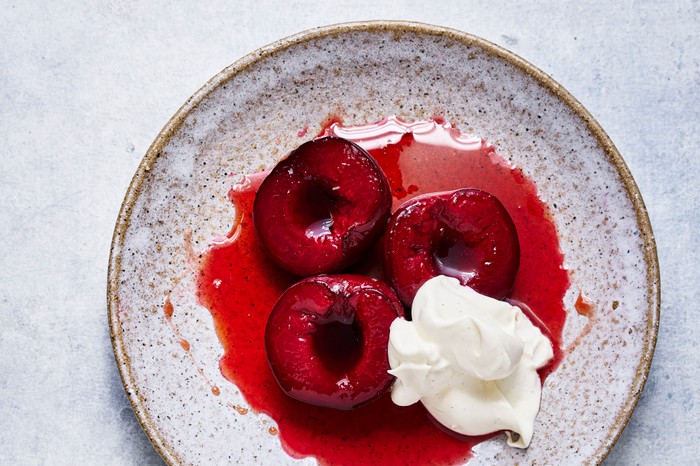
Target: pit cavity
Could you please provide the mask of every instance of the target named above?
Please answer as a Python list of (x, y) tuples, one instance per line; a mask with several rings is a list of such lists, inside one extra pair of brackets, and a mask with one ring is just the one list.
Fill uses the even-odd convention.
[(326, 193), (324, 189), (315, 182), (308, 182), (301, 185), (298, 201), (298, 210), (300, 217), (300, 223), (305, 229), (305, 235), (309, 238), (317, 239), (323, 236), (331, 234), (331, 228), (333, 224), (333, 215), (334, 199)]
[(485, 260), (485, 255), (483, 251), (477, 248), (471, 246), (461, 239), (456, 238), (452, 235), (443, 235), (434, 252), (433, 257), (436, 265), (441, 274), (453, 277), (458, 279), (464, 284), (476, 275), (476, 271)]
[(325, 368), (330, 371), (339, 375), (344, 375), (354, 367), (360, 358), (363, 341), (361, 329), (355, 318), (352, 322), (347, 323), (336, 321), (318, 325), (312, 338), (313, 350)]

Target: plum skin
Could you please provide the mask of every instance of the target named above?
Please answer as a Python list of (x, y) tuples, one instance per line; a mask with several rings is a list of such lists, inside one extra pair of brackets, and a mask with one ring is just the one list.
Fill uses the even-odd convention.
[(453, 191), (428, 194), (416, 197), (402, 204), (391, 217), (384, 238), (383, 266), (389, 282), (393, 286), (402, 302), (410, 306), (417, 291), (429, 279), (438, 275), (448, 275), (459, 279), (462, 284), (469, 286), (478, 292), (497, 299), (504, 299), (512, 289), (519, 267), (520, 249), (516, 227), (506, 209), (494, 195), (478, 189), (465, 188)]
[(342, 410), (356, 409), (366, 405), (388, 391), (395, 378), (386, 372), (390, 369), (387, 355), (389, 328), (394, 319), (405, 316), (403, 307), (393, 290), (381, 281), (358, 275), (336, 275), (309, 277), (293, 285), (281, 296), (270, 314), (265, 332), (265, 346), (269, 363), (275, 378), (282, 390), (291, 397), (313, 405)]
[(351, 141), (334, 137), (326, 137), (304, 143), (279, 162), (261, 184), (254, 201), (253, 220), (260, 242), (267, 253), (278, 265), (296, 275), (305, 276), (338, 272), (357, 262), (381, 235), (390, 216), (391, 193), (388, 181), (382, 170), (366, 151)]

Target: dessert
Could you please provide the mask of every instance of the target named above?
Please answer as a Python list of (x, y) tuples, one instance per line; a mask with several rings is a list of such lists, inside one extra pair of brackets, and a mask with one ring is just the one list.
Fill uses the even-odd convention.
[(509, 214), (496, 197), (484, 191), (476, 189), (461, 189), (455, 191), (423, 195), (405, 202), (393, 214), (385, 235), (384, 268), (390, 282), (403, 302), (410, 307), (417, 290), (430, 278), (442, 275), (455, 277), (464, 285), (496, 299), (503, 299), (512, 288), (518, 268), (520, 255), (517, 232)]
[[(297, 459), (313, 455), (321, 464), (405, 464), (408, 458), (416, 464), (458, 464), (470, 459), (472, 446), (492, 436), (467, 437), (444, 432), (419, 403), (400, 408), (385, 394), (361, 409), (343, 411), (302, 403), (282, 391), (270, 367), (263, 343), (270, 310), (287, 288), (299, 280), (278, 266), (265, 251), (253, 227), (253, 203), (256, 191), (265, 174), (251, 176), (231, 191), (230, 198), (236, 206), (237, 220), (227, 240), (213, 246), (204, 254), (199, 282), (199, 298), (211, 311), (225, 353), (220, 362), (222, 373), (235, 384), (253, 410), (269, 414), (277, 424), (279, 438), (286, 452)], [(535, 185), (516, 167), (499, 155), (481, 139), (467, 136), (439, 121), (407, 123), (391, 117), (376, 123), (354, 127), (344, 127), (336, 123), (324, 129), (322, 136), (335, 136), (351, 140), (364, 148), (387, 176), (394, 209), (412, 196), (470, 188), (485, 190), (498, 198), (511, 218), (520, 239), (520, 264), (507, 300), (526, 303), (551, 337), (554, 355), (552, 360), (535, 373), (543, 379), (561, 360), (561, 333), (565, 315), (562, 300), (568, 285), (568, 276), (562, 265), (557, 236), (546, 205), (538, 198)], [(351, 270), (374, 268), (382, 279), (381, 254), (368, 248), (360, 264)]]
[(254, 207), (254, 221), (261, 243), (271, 258), (286, 270), (301, 276), (336, 272), (356, 262), (382, 232), (391, 206), (391, 198), (386, 177), (374, 161), (362, 148), (348, 140), (326, 137), (304, 143), (276, 166), (263, 182), (256, 196)]
[(356, 409), (374, 400), (390, 388), (393, 378), (388, 371), (387, 349), (390, 325), (397, 317), (405, 315), (402, 306), (392, 289), (380, 281), (357, 275), (334, 275), (307, 278), (290, 287), (280, 298), (271, 312), (265, 332), (265, 345), (269, 362), (276, 379), (285, 393), (294, 398), (314, 405), (340, 409)]

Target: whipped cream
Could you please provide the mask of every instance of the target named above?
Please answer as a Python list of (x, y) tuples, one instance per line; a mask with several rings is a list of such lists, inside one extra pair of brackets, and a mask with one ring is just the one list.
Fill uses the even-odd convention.
[(553, 356), (552, 344), (518, 307), (480, 294), (451, 277), (439, 276), (429, 280), (419, 289), (412, 306), (412, 321), (398, 318), (391, 325), (388, 352), (391, 374), (397, 377), (391, 395), (394, 404), (407, 406), (420, 401), (436, 420), (451, 430), (464, 435), (481, 435), (505, 429), (508, 445), (525, 449), (531, 441), (535, 418), (540, 406), (541, 384), (537, 370), (545, 365)]

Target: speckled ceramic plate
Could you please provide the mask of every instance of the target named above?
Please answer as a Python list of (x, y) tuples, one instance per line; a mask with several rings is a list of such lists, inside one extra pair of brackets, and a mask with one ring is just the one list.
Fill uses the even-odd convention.
[[(129, 188), (119, 216), (112, 245), (108, 287), (109, 319), (116, 358), (133, 409), (159, 453), (171, 464), (278, 464), (299, 462), (283, 453), (272, 419), (246, 411), (246, 404), (235, 386), (223, 379), (217, 364), (222, 353), (209, 312), (196, 303), (192, 276), (197, 254), (213, 238), (229, 231), (233, 208), (225, 195), (233, 182), (229, 174), (251, 173), (269, 166), (306, 138), (298, 134), (315, 135), (330, 114), (340, 114), (345, 124), (362, 124), (395, 114), (408, 121), (442, 115), (464, 132), (481, 135), (534, 179), (542, 199), (551, 206), (572, 285), (565, 299), (568, 314), (563, 336), (567, 354), (560, 368), (546, 380), (533, 442), (527, 450), (508, 448), (501, 436), (476, 446), (474, 464), (569, 464), (601, 462), (622, 431), (635, 406), (646, 379), (656, 339), (659, 307), (659, 279), (654, 239), (641, 196), (620, 154), (595, 120), (567, 91), (538, 69), (504, 49), (465, 33), (419, 23), (371, 22), (324, 27), (287, 38), (248, 55), (214, 77), (174, 115), (149, 149)], [(580, 291), (584, 291), (595, 305), (592, 316), (578, 315), (573, 306)], [(176, 310), (169, 319), (163, 307), (167, 295)], [(300, 462), (314, 464), (313, 457)]]

